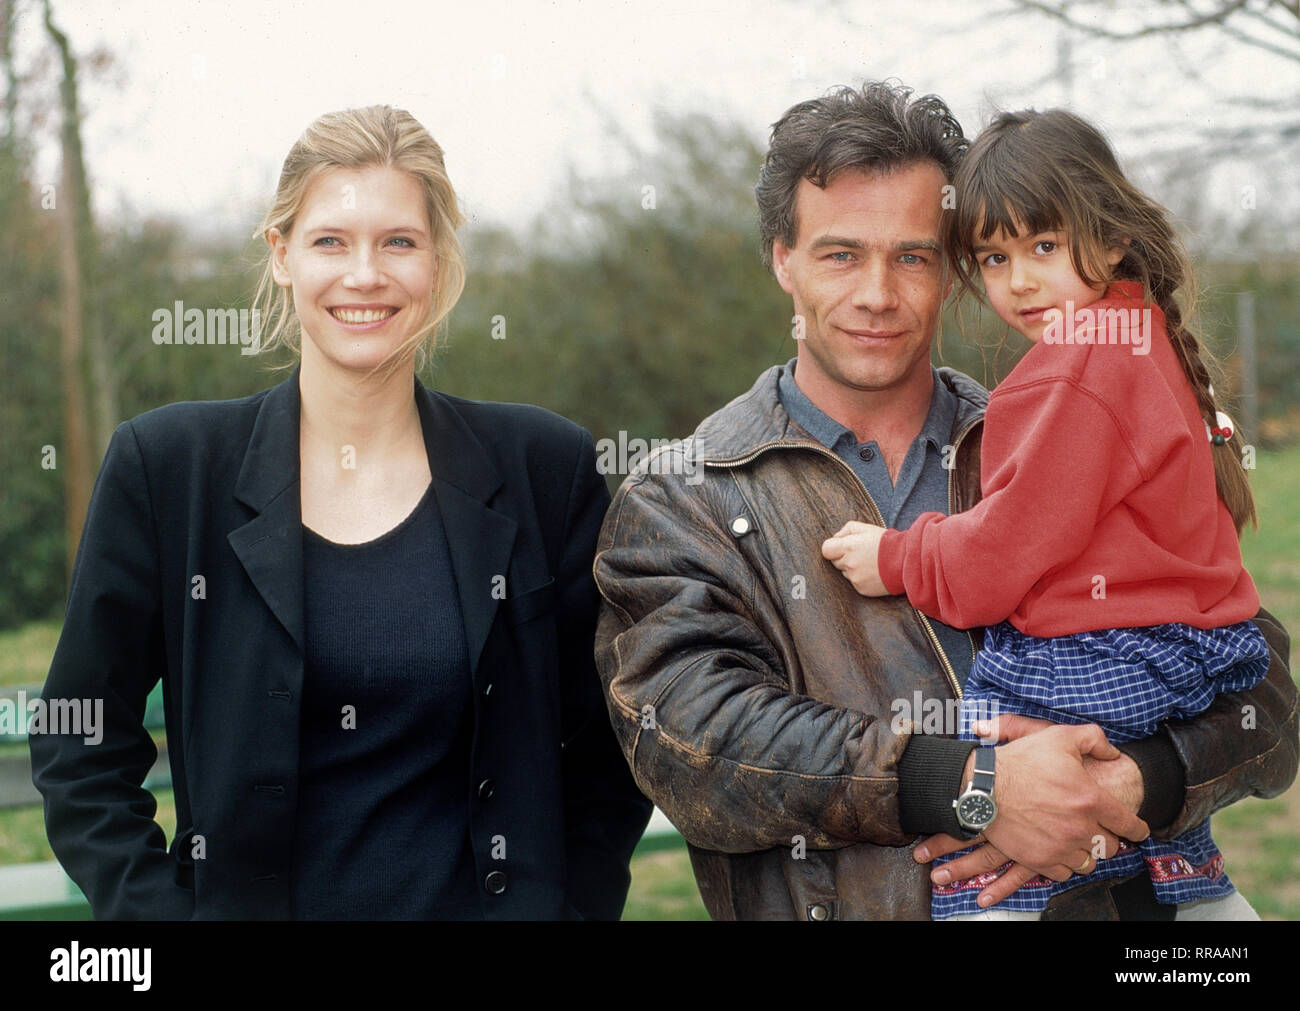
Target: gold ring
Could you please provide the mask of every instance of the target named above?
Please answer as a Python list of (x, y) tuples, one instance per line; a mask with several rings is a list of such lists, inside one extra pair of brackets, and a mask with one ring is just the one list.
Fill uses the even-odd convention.
[(1088, 873), (1089, 866), (1092, 862), (1092, 857), (1089, 853), (1082, 866), (1073, 868), (1077, 873)]

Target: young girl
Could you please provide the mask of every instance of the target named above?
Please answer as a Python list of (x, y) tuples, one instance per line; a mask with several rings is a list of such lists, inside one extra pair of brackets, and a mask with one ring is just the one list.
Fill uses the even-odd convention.
[[(982, 444), (982, 503), (960, 515), (924, 514), (905, 532), (850, 523), (827, 542), (824, 552), (865, 595), (905, 594), (917, 609), (957, 627), (990, 626), (966, 685), (965, 702), (1067, 724), (1097, 723), (1113, 744), (1151, 736), (1164, 719), (1191, 716), (1207, 708), (1216, 694), (1251, 688), (1266, 676), (1270, 654), (1260, 631), (1248, 621), (1260, 608), (1256, 588), (1242, 565), (1238, 536), (1255, 509), (1240, 457), (1241, 439), (1217, 407), (1202, 353), (1173, 296), (1191, 285), (1190, 267), (1164, 210), (1129, 184), (1102, 134), (1069, 112), (1004, 113), (974, 142), (955, 179), (958, 199), (949, 237), (962, 281), (972, 291), (977, 272), (993, 310), (1034, 345), (989, 398)], [(1200, 903), (1197, 914), (1236, 919), (1255, 915), (1229, 882), (1207, 821), (1173, 840), (1122, 844), (1119, 852), (1060, 884), (1037, 876), (997, 907), (1036, 919), (1053, 894), (1097, 879), (1149, 873), (1160, 903)], [(974, 878), (934, 888), (931, 914), (936, 919), (977, 914), (976, 898), (988, 880)]]

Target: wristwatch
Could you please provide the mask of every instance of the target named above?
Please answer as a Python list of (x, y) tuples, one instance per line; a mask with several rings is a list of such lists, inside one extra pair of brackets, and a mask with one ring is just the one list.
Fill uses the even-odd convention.
[(993, 795), (995, 758), (996, 747), (992, 746), (978, 746), (974, 749), (975, 755), (972, 777), (964, 792), (953, 801), (957, 821), (967, 834), (967, 838), (973, 838), (988, 828), (996, 816), (997, 808)]

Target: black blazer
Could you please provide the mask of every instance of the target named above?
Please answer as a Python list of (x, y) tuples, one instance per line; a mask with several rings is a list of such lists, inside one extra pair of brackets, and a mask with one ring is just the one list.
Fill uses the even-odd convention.
[[(146, 413), (116, 429), (95, 486), (71, 582), (66, 619), (45, 688), (45, 697), (103, 699), (103, 743), (88, 746), (80, 736), (32, 735), (33, 779), (44, 796), (48, 836), (57, 858), (90, 899), (95, 918), (219, 919), (289, 918), (303, 671), (302, 535), (299, 488), (299, 389), (297, 375), (243, 400), (173, 404)], [(540, 407), (466, 401), (428, 390), (416, 379), (415, 390), (438, 505), (445, 524), (471, 658), (475, 727), (466, 802), (486, 918), (618, 918), (627, 895), (629, 857), (651, 813), (615, 741), (592, 658), (597, 597), (590, 568), (608, 496), (587, 431)], [(161, 676), (178, 828), (170, 853), (154, 821), (155, 802), (141, 784), (157, 753), (142, 723), (147, 695)], [(202, 835), (203, 857), (192, 860), (194, 835)]]

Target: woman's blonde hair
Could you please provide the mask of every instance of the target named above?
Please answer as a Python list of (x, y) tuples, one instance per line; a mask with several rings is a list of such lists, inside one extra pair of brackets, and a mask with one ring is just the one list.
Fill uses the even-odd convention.
[[(284, 161), (273, 203), (254, 236), (265, 241), (272, 227), (288, 239), (310, 186), (324, 173), (334, 168), (388, 167), (409, 173), (422, 186), (436, 262), (433, 296), (428, 319), (387, 359), (394, 364), (413, 352), (417, 370), (422, 367), (430, 345), (463, 291), (465, 280), (464, 255), (455, 231), (465, 222), (446, 171), (442, 149), (411, 113), (384, 104), (324, 114), (312, 123), (297, 140)], [(297, 357), (301, 355), (301, 324), (294, 309), (291, 290), (275, 283), (269, 252), (252, 302), (269, 330), (260, 347), (265, 351), (285, 346)]]

